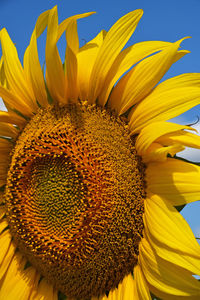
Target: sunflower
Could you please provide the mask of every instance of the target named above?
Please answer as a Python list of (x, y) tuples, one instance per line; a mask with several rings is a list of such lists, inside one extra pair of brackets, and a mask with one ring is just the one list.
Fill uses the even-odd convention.
[[(152, 299), (153, 295), (163, 299), (200, 299), (200, 283), (193, 275), (200, 275), (200, 248), (189, 226), (179, 212), (178, 207), (200, 199), (200, 167), (177, 158), (176, 154), (186, 146), (200, 148), (200, 137), (194, 134), (190, 126), (180, 125), (166, 121), (200, 103), (200, 74), (184, 74), (157, 84), (172, 64), (189, 52), (179, 49), (183, 39), (173, 43), (157, 41), (141, 42), (123, 49), (136, 27), (143, 13), (140, 9), (129, 13), (117, 21), (108, 32), (103, 30), (92, 40), (80, 48), (77, 31), (77, 19), (87, 17), (90, 13), (73, 16), (58, 24), (57, 6), (39, 15), (21, 66), (16, 49), (5, 28), (0, 33), (2, 56), (0, 63), (0, 94), (8, 111), (0, 111), (0, 182), (1, 186), (0, 227), (0, 299), (11, 300), (59, 299), (140, 300)], [(47, 27), (45, 66), (41, 69), (37, 47), (37, 39)], [(56, 43), (65, 31), (67, 44), (64, 64), (62, 63)]]

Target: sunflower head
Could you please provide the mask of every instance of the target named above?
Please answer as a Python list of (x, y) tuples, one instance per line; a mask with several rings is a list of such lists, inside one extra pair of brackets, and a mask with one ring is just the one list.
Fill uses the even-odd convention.
[[(178, 48), (183, 39), (173, 43), (155, 41), (138, 43), (123, 50), (126, 43), (134, 31), (142, 15), (142, 10), (133, 11), (118, 20), (108, 32), (102, 31), (92, 40), (80, 48), (77, 31), (77, 19), (89, 16), (93, 13), (76, 15), (58, 23), (57, 7), (53, 7), (39, 16), (24, 57), (24, 67), (20, 63), (16, 49), (5, 28), (0, 33), (3, 54), (0, 63), (0, 94), (7, 108), (7, 112), (0, 112), (0, 182), (2, 189), (2, 200), (0, 210), (0, 240), (3, 244), (3, 251), (0, 257), (0, 299), (6, 299), (5, 295), (17, 300), (37, 299), (56, 300), (60, 291), (71, 299), (150, 299), (150, 291), (165, 299), (174, 292), (178, 296), (184, 296), (178, 286), (166, 292), (166, 285), (173, 286), (170, 280), (176, 278), (175, 272), (167, 273), (166, 259), (173, 265), (176, 256), (180, 268), (184, 268), (183, 279), (187, 282), (185, 295), (200, 295), (199, 285), (185, 267), (178, 253), (182, 251), (188, 258), (189, 271), (197, 274), (200, 268), (195, 267), (196, 257), (200, 258), (200, 251), (192, 235), (187, 233), (193, 245), (192, 251), (179, 240), (184, 238), (175, 225), (171, 225), (177, 234), (177, 242), (160, 221), (159, 214), (163, 216), (164, 224), (171, 224), (171, 215), (182, 225), (179, 214), (172, 205), (181, 205), (188, 201), (189, 193), (182, 186), (183, 178), (175, 180), (171, 170), (181, 170), (189, 164), (178, 162), (172, 157), (186, 145), (200, 147), (199, 138), (187, 131), (190, 127), (170, 123), (166, 121), (198, 103), (200, 94), (198, 74), (188, 74), (177, 77), (156, 85), (172, 64), (188, 52)], [(41, 69), (37, 48), (37, 39), (46, 28), (47, 32), (45, 59), (45, 72)], [(60, 58), (56, 43), (65, 31), (67, 44), (64, 64)], [(10, 281), (14, 288), (9, 291)]]

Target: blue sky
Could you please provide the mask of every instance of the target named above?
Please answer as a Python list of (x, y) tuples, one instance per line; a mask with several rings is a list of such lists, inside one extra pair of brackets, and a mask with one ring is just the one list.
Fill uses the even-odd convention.
[[(17, 0), (0, 0), (0, 28), (6, 27), (12, 39), (15, 43), (17, 47), (20, 59), (23, 60), (23, 54), (28, 44), (34, 25), (39, 14), (57, 4), (58, 6), (59, 22), (71, 15), (91, 11), (96, 11), (96, 14), (86, 19), (79, 21), (78, 30), (81, 44), (93, 38), (102, 29), (108, 30), (117, 19), (128, 12), (141, 7), (144, 11), (144, 15), (139, 25), (129, 43), (129, 45), (139, 41), (152, 40), (161, 40), (173, 42), (185, 36), (190, 36), (193, 38), (183, 41), (182, 48), (192, 51), (187, 55), (174, 65), (172, 67), (165, 76), (164, 79), (183, 73), (192, 72), (200, 72), (200, 20), (199, 16), (200, 12), (200, 1), (198, 0), (134, 0), (126, 0), (120, 1), (104, 0), (98, 1), (86, 0), (82, 1), (78, 0), (69, 1), (65, 0), (56, 1), (52, 0), (37, 0), (33, 1)], [(200, 223), (199, 219), (200, 211), (200, 201), (189, 206), (183, 210), (183, 215), (192, 227), (195, 234), (200, 236)], [(195, 122), (200, 114), (200, 105), (199, 105), (176, 120), (186, 124)], [(200, 161), (200, 149), (199, 152), (193, 152), (187, 151), (185, 155), (196, 161)], [(44, 60), (44, 40), (40, 39), (39, 44), (40, 58), (42, 63)], [(65, 42), (62, 38), (58, 45), (62, 55), (64, 56)]]

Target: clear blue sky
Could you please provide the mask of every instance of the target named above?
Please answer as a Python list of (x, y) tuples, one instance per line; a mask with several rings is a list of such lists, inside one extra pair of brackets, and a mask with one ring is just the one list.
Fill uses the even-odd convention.
[[(193, 38), (187, 40), (182, 43), (182, 48), (192, 51), (187, 55), (174, 65), (165, 76), (165, 79), (182, 73), (193, 72), (200, 72), (200, 0), (137, 0), (126, 0), (120, 1), (104, 0), (98, 1), (86, 0), (82, 1), (78, 0), (69, 1), (65, 0), (56, 1), (52, 0), (37, 0), (33, 1), (21, 0), (0, 0), (0, 28), (6, 27), (12, 39), (16, 44), (20, 58), (22, 61), (24, 51), (28, 44), (34, 25), (39, 14), (57, 4), (58, 5), (59, 21), (71, 15), (95, 10), (97, 14), (85, 19), (78, 21), (78, 28), (80, 41), (83, 45), (84, 40), (89, 41), (102, 29), (108, 30), (117, 19), (128, 12), (141, 7), (144, 11), (144, 15), (129, 44), (136, 42), (148, 40), (161, 40), (173, 42), (185, 36), (190, 36)], [(192, 227), (195, 234), (200, 236), (200, 223), (199, 219), (200, 213), (200, 202), (190, 205), (183, 211), (183, 215)], [(186, 124), (195, 121), (198, 114), (200, 117), (200, 107), (196, 107), (178, 120)], [(39, 40), (39, 48), (41, 56), (41, 61), (44, 61), (44, 50), (43, 41)], [(63, 38), (58, 45), (63, 54), (65, 47)]]

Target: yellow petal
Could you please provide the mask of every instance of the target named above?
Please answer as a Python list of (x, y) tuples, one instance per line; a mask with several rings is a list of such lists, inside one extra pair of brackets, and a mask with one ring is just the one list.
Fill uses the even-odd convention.
[(36, 36), (37, 38), (42, 34), (46, 27), (47, 26), (49, 14), (50, 10), (48, 10), (44, 12), (38, 17), (35, 27)]
[(6, 178), (2, 179), (4, 178), (0, 178), (0, 187), (4, 186), (6, 183)]
[(62, 103), (64, 100), (65, 84), (64, 73), (62, 64), (58, 51), (56, 44), (57, 44), (58, 26), (58, 20), (57, 7), (54, 7), (54, 8), (50, 10), (48, 20), (47, 34), (46, 47), (46, 77), (48, 89), (54, 101), (58, 101)]
[(166, 48), (162, 51), (156, 54), (145, 59), (138, 64), (121, 79), (117, 84), (113, 90), (109, 100), (111, 104), (115, 109), (118, 114), (122, 114), (127, 111), (130, 107), (134, 105), (148, 95), (154, 87), (161, 79), (171, 66), (177, 59), (177, 54), (179, 58), (178, 49), (182, 40), (172, 44)]
[(8, 87), (8, 83), (6, 79), (5, 70), (3, 58), (3, 55), (0, 60), (0, 85), (6, 88)]
[(114, 61), (130, 37), (133, 33), (141, 17), (142, 17), (143, 11), (139, 9), (132, 12), (124, 16), (115, 23), (109, 31), (106, 36), (103, 43), (101, 48), (98, 53), (92, 72), (90, 80), (90, 91), (88, 99), (89, 103), (94, 103), (99, 95), (103, 87), (105, 79)]
[(108, 297), (104, 296), (101, 300), (106, 300), (104, 299), (111, 300), (115, 300), (122, 299), (121, 296), (122, 298), (122, 293), (121, 295), (122, 289), (122, 284), (120, 283), (117, 288), (114, 288), (116, 289), (110, 291)]
[(134, 281), (132, 275), (133, 274), (129, 274), (119, 283), (118, 287), (113, 290), (110, 291), (108, 297), (104, 296), (101, 300), (106, 300), (104, 299), (113, 300), (129, 300), (134, 299)]
[(0, 122), (11, 123), (9, 124), (14, 124), (20, 127), (24, 125), (27, 121), (23, 118), (15, 113), (10, 111), (11, 112), (4, 111), (0, 111)]
[[(200, 136), (193, 134), (189, 132), (181, 131), (178, 132), (170, 133), (158, 138), (157, 141), (158, 142), (165, 145), (169, 145), (177, 143), (179, 143), (185, 146), (200, 149)], [(192, 129), (190, 126), (190, 130)]]
[(4, 192), (0, 191), (0, 204), (2, 204), (4, 197)]
[(49, 10), (41, 14), (38, 18), (33, 32), (31, 37), (30, 44), (26, 50), (24, 57), (24, 69), (32, 87), (36, 99), (40, 104), (42, 106), (47, 106), (48, 104), (47, 96), (44, 79), (42, 70), (40, 65), (38, 53), (37, 48), (37, 39), (43, 32), (47, 26), (48, 22)]
[(65, 60), (66, 64), (66, 77), (68, 89), (68, 91), (66, 91), (65, 99), (67, 98), (71, 100), (72, 101), (77, 101), (78, 96), (77, 79), (77, 54), (79, 50), (79, 43), (77, 29), (77, 21), (75, 20), (71, 20), (68, 25), (66, 32), (67, 47), (66, 50), (66, 56)]
[[(11, 241), (11, 237), (12, 238), (9, 230), (5, 230), (0, 236), (0, 243), (1, 247), (0, 256), (0, 267), (5, 257), (8, 252), (10, 245)], [(1, 270), (1, 266), (0, 268)]]
[(130, 129), (132, 133), (139, 133), (141, 129), (151, 123), (159, 121), (165, 121), (179, 115), (189, 109), (196, 105), (200, 103), (200, 75), (198, 74), (191, 76), (186, 74), (184, 75), (175, 77), (164, 82), (160, 84), (141, 102), (133, 108), (129, 116), (130, 121), (129, 123)]
[[(200, 262), (199, 258), (195, 258), (195, 257), (184, 254), (180, 251), (175, 251), (166, 245), (159, 241), (158, 235), (154, 236), (155, 235), (151, 232), (150, 232), (148, 227), (146, 227), (145, 230), (145, 236), (151, 244), (152, 248), (155, 250), (157, 255), (162, 258), (170, 262), (187, 270), (193, 275), (193, 274), (200, 275)], [(146, 225), (146, 220), (145, 222), (145, 227)]]
[(171, 295), (170, 293), (170, 295), (163, 292), (155, 288), (156, 287), (149, 284), (150, 288), (152, 292), (152, 296), (157, 295), (155, 296), (157, 297), (152, 299), (172, 300), (181, 300), (179, 299), (184, 300), (184, 299), (188, 300), (199, 300), (199, 295), (188, 296), (184, 297), (177, 295)]
[(3, 205), (1, 206), (0, 207), (0, 219), (2, 219), (5, 214), (6, 210), (5, 211), (5, 206)]
[(138, 300), (142, 299), (146, 300), (150, 300), (152, 299), (147, 284), (146, 280), (139, 265), (136, 265), (134, 268), (134, 288), (135, 290), (134, 297), (130, 298), (130, 300), (133, 299)]
[(106, 35), (106, 31), (102, 30), (95, 38), (82, 47), (81, 47), (77, 56), (78, 71), (77, 78), (79, 90), (79, 98), (84, 102), (87, 98), (88, 100), (89, 87), (89, 83), (92, 70), (95, 61), (99, 50), (104, 40)]
[(67, 28), (69, 24), (72, 20), (75, 20), (87, 17), (95, 13), (96, 12), (87, 12), (89, 13), (78, 14), (70, 17), (61, 22), (58, 27), (57, 41), (58, 41), (64, 32)]
[[(169, 46), (171, 43), (167, 42), (157, 41), (147, 41), (143, 42), (137, 43), (125, 49), (121, 52), (120, 52), (109, 71), (107, 75), (105, 80), (103, 89), (100, 94), (98, 99), (98, 103), (103, 107), (106, 103), (108, 99), (110, 93), (114, 85), (122, 75), (126, 72), (135, 64), (146, 57)], [(110, 106), (114, 108), (115, 102), (111, 102), (109, 101)], [(119, 98), (115, 100), (119, 102)]]
[(131, 273), (129, 275), (125, 276), (123, 280), (119, 283), (118, 287), (110, 291), (108, 297), (106, 295), (99, 297), (92, 297), (91, 300), (130, 300), (135, 299), (134, 281), (133, 276)]
[[(47, 71), (46, 76), (48, 88), (53, 99), (58, 101), (61, 103), (66, 103), (68, 100), (68, 93), (67, 86), (68, 84), (65, 79), (63, 68), (58, 51), (56, 44), (59, 39), (63, 33), (67, 28), (69, 26), (77, 19), (86, 17), (94, 13), (92, 12), (73, 16), (65, 20), (58, 26), (57, 6), (50, 11), (48, 23), (47, 37), (46, 50), (46, 59)], [(72, 71), (71, 67), (75, 66), (74, 65), (74, 57), (71, 51), (74, 50), (74, 44), (78, 43), (76, 37), (76, 43), (73, 39), (71, 33), (67, 38), (71, 48), (66, 51), (70, 53), (70, 59), (73, 59), (70, 66), (68, 73)], [(74, 30), (71, 31), (73, 35)], [(74, 83), (73, 78), (72, 79), (72, 83)], [(69, 63), (71, 62), (66, 62)], [(68, 76), (69, 78), (69, 73)], [(71, 81), (71, 76), (70, 79)]]
[[(154, 211), (154, 207), (151, 206), (151, 202), (152, 198), (145, 201), (145, 210), (148, 205), (147, 213), (144, 214), (144, 221), (145, 233), (144, 237), (148, 239), (152, 247), (160, 257), (191, 272), (191, 275), (195, 274), (200, 276), (200, 261), (198, 256), (198, 258), (188, 254), (184, 254), (184, 245), (181, 246), (181, 243), (174, 243), (173, 247), (174, 248), (170, 247), (170, 243), (169, 232), (164, 229), (167, 229), (163, 227), (163, 222), (167, 221), (161, 218), (157, 218), (152, 222), (152, 217), (148, 215), (151, 214), (151, 210), (152, 208)], [(163, 228), (162, 235), (160, 231), (158, 235), (159, 228)], [(177, 237), (177, 239), (180, 242), (181, 238)], [(162, 205), (162, 200), (158, 203)], [(159, 209), (166, 209), (163, 205), (163, 208)], [(175, 226), (175, 230), (177, 230), (177, 226)], [(157, 225), (158, 230), (155, 229)], [(185, 221), (182, 222), (185, 223)]]
[(200, 73), (184, 73), (186, 74), (179, 75), (175, 77), (173, 77), (163, 82), (159, 85), (157, 86), (157, 90), (161, 90), (162, 91), (175, 88), (186, 87), (192, 87), (190, 86), (196, 87), (200, 87)]
[(17, 128), (12, 125), (7, 123), (1, 122), (0, 123), (0, 136), (3, 136), (15, 138), (19, 135), (19, 130), (15, 129)]
[(0, 177), (3, 177), (4, 175), (7, 176), (7, 173), (9, 165), (6, 161), (5, 163), (1, 163), (0, 166)]
[[(121, 299), (126, 300), (130, 300), (135, 299), (135, 289), (133, 276), (134, 275), (130, 274), (128, 275), (123, 279), (122, 286), (122, 291), (120, 300)], [(139, 300), (139, 298), (137, 299)]]
[(25, 300), (29, 299), (29, 297), (35, 285), (37, 284), (38, 278), (36, 275), (36, 271), (34, 268), (30, 267), (24, 270), (22, 268), (19, 263), (12, 270), (12, 267), (13, 261), (12, 261), (7, 272), (0, 291), (0, 298), (2, 299), (13, 300), (13, 299), (18, 300)]
[(37, 110), (37, 105), (35, 101), (32, 89), (28, 83), (23, 69), (19, 60), (16, 48), (10, 38), (5, 28), (1, 30), (0, 35), (1, 42), (4, 61), (6, 78), (10, 87), (11, 87), (13, 94), (17, 95), (17, 97), (21, 98), (30, 108), (33, 112)]
[(0, 279), (2, 279), (2, 278), (10, 265), (11, 262), (15, 254), (16, 247), (15, 246), (13, 242), (11, 242), (7, 251), (0, 265)]
[(39, 103), (40, 105), (44, 107), (48, 105), (48, 102), (46, 90), (45, 83), (41, 66), (40, 65), (38, 54), (37, 45), (36, 33), (36, 29), (35, 29), (32, 34), (30, 42), (30, 44), (26, 50), (24, 57), (24, 66), (25, 72), (26, 72), (33, 90), (35, 98)]
[[(0, 164), (1, 168), (2, 166), (6, 168), (8, 168), (10, 163), (10, 158), (7, 153), (1, 153), (0, 156)], [(0, 194), (0, 199), (2, 196), (1, 195), (1, 191)]]
[(199, 259), (200, 257), (200, 246), (196, 240), (192, 231), (190, 227), (179, 212), (169, 203), (157, 195), (154, 195), (150, 199), (145, 200), (145, 212), (144, 216), (146, 225), (151, 233), (156, 238), (162, 243), (168, 247), (175, 250), (187, 255), (195, 257)]
[(5, 139), (0, 138), (0, 154), (2, 153), (9, 154), (10, 151), (13, 146), (13, 144), (9, 141)]
[(0, 232), (1, 234), (3, 230), (7, 227), (8, 227), (8, 223), (6, 219), (4, 217), (4, 219), (0, 221)]
[(27, 104), (24, 100), (19, 98), (18, 96), (14, 94), (10, 91), (5, 88), (0, 86), (0, 97), (2, 97), (4, 102), (8, 103), (8, 105), (14, 109), (15, 109), (20, 112), (24, 115), (27, 116), (31, 116), (32, 114), (32, 108), (28, 105)]
[(9, 162), (7, 161), (3, 162), (1, 162), (0, 165), (0, 176), (4, 175), (4, 173), (6, 177), (7, 175), (7, 174), (9, 166)]
[(77, 101), (78, 97), (77, 75), (77, 55), (79, 51), (79, 42), (77, 30), (77, 19), (87, 17), (94, 13), (93, 12), (80, 15), (76, 15), (71, 17), (67, 19), (65, 24), (66, 28), (66, 38), (67, 42), (66, 55), (65, 61), (66, 65), (66, 78), (67, 82), (66, 85), (68, 88), (65, 95), (66, 102), (70, 100), (71, 101)]
[(139, 255), (139, 261), (146, 279), (150, 285), (154, 287), (159, 291), (160, 291), (165, 295), (165, 299), (171, 299), (169, 295), (174, 295), (183, 297), (184, 296), (196, 296), (200, 297), (200, 282), (193, 277), (188, 271), (165, 260), (158, 256), (147, 241), (146, 239), (142, 239), (140, 244)]
[(142, 155), (142, 159), (145, 163), (154, 162), (162, 162), (166, 161), (168, 154), (173, 157), (176, 153), (184, 150), (186, 148), (180, 144), (176, 144), (169, 146), (167, 146), (165, 147), (160, 144), (155, 142), (156, 143), (152, 143), (146, 151), (146, 153)]
[(55, 290), (53, 286), (53, 285), (50, 284), (43, 278), (40, 282), (35, 290), (33, 290), (29, 299), (30, 300), (56, 300), (58, 299), (57, 294), (56, 292), (55, 294)]
[[(136, 146), (137, 153), (140, 155), (144, 155), (147, 150), (152, 143), (157, 140), (158, 143), (162, 144), (158, 138), (168, 133), (179, 131), (179, 132), (184, 129), (191, 130), (196, 130), (190, 127), (169, 122), (160, 122), (162, 121), (158, 122), (152, 123), (144, 127), (140, 132), (137, 138), (135, 146)], [(170, 143), (172, 144), (167, 144), (170, 145), (175, 143)]]
[(200, 184), (199, 186), (200, 178), (200, 167), (196, 165), (192, 164), (176, 159), (167, 158), (166, 162), (160, 163), (149, 163), (146, 170), (147, 192), (160, 195), (160, 197), (164, 198), (170, 202), (173, 205), (177, 206), (200, 200)]

